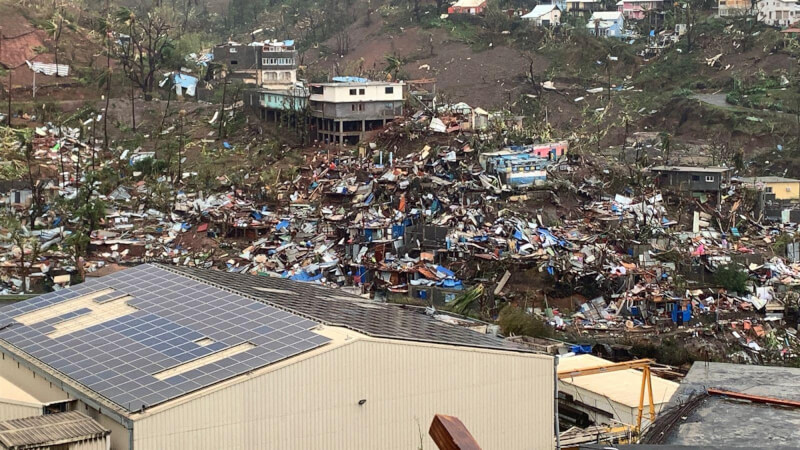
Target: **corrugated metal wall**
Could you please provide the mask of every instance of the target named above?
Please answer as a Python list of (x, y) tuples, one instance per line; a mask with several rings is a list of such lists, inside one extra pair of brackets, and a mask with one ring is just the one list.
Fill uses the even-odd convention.
[(108, 450), (108, 437), (104, 437), (106, 438), (93, 439), (69, 444), (69, 450)]
[(42, 406), (28, 405), (19, 403), (7, 402), (0, 400), (0, 421), (3, 421), (42, 415), (43, 410)]
[(136, 450), (217, 449), (399, 449), (436, 448), (426, 433), (435, 413), (455, 415), (462, 420), (485, 449), (549, 449), (553, 447), (553, 360), (549, 357), (386, 341), (357, 340), (352, 343), (253, 378), (137, 420), (134, 425), (134, 446)]

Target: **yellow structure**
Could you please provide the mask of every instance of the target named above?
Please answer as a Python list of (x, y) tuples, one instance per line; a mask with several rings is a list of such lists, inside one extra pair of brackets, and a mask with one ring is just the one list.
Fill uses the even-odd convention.
[(764, 177), (750, 177), (737, 179), (743, 184), (765, 192), (775, 194), (776, 200), (796, 200), (800, 199), (800, 180), (773, 176), (766, 176)]
[[(634, 426), (641, 423), (644, 429), (649, 424), (653, 410), (657, 413), (667, 404), (678, 388), (678, 383), (667, 380), (633, 369), (618, 370), (620, 365), (592, 355), (578, 355), (559, 359), (558, 365), (559, 391), (571, 395), (580, 409), (585, 409), (594, 423), (606, 425), (624, 424)], [(645, 394), (644, 380), (648, 381), (647, 396), (644, 402), (650, 414), (642, 414), (642, 399)], [(605, 366), (614, 370), (604, 371), (600, 369)]]
[[(72, 328), (43, 325), (38, 319), (51, 320), (71, 308), (70, 302), (87, 310), (118, 310), (117, 302), (140, 310), (133, 317), (165, 314), (155, 320), (167, 326), (169, 315), (143, 301), (146, 295), (131, 287), (148, 283), (147, 291), (183, 314), (182, 327), (203, 332), (203, 324), (230, 317), (231, 306), (217, 318), (197, 324), (169, 298), (156, 279), (178, 284), (193, 298), (228, 296), (231, 303), (250, 310), (260, 305), (251, 293), (258, 293), (283, 308), (246, 335), (250, 345), (232, 344), (217, 351), (221, 360), (206, 356), (138, 376), (151, 386), (181, 377), (199, 385), (164, 400), (133, 407), (110, 400), (115, 388), (92, 389), (23, 350), (27, 338), (10, 338), (0, 330), (0, 415), (12, 416), (41, 414), (46, 408), (82, 412), (110, 430), (111, 450), (326, 449), (387, 449), (436, 448), (425, 430), (436, 413), (457, 416), (485, 449), (552, 449), (554, 424), (554, 358), (524, 351), (498, 338), (444, 323), (417, 311), (350, 298), (343, 292), (285, 280), (224, 273), (196, 270), (190, 272), (145, 264), (97, 280), (90, 286), (80, 285), (61, 292), (60, 301), (16, 315), (0, 308), (0, 325), (43, 343), (71, 337)], [(316, 325), (303, 318), (300, 322), (321, 345), (205, 385), (203, 369), (217, 363), (232, 369), (231, 358), (239, 360), (276, 342), (260, 339), (297, 314), (293, 308), (301, 309), (305, 317), (315, 316)], [(94, 350), (73, 354), (74, 348), (61, 348), (71, 354), (69, 363), (87, 368)], [(86, 312), (71, 321), (99, 327), (94, 312)], [(138, 342), (160, 348), (170, 342), (156, 342), (150, 333)], [(112, 357), (129, 358), (128, 346), (114, 348)], [(103, 288), (111, 288), (117, 292), (97, 298)], [(44, 305), (49, 298), (37, 297), (29, 301)], [(108, 334), (110, 342), (132, 340)], [(293, 335), (276, 337), (292, 345)], [(110, 314), (112, 324), (127, 317)], [(52, 329), (61, 329), (56, 338), (47, 338)], [(195, 334), (191, 339), (201, 345), (209, 345)], [(136, 365), (131, 370), (142, 372), (147, 365)], [(87, 295), (101, 303), (86, 303)], [(227, 291), (214, 290), (225, 284)]]

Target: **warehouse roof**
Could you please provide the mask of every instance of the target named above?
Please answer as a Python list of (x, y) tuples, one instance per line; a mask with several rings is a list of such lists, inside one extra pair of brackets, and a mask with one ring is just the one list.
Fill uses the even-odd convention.
[[(559, 381), (578, 387), (605, 397), (614, 402), (630, 407), (639, 407), (640, 387), (642, 383), (642, 372), (634, 369), (567, 378)], [(586, 354), (558, 359), (558, 373), (568, 372), (575, 370), (614, 364), (613, 362), (591, 355)], [(654, 402), (658, 405), (667, 403), (678, 388), (680, 384), (651, 375)]]
[(0, 338), (50, 368), (131, 412), (169, 400), (327, 344), (330, 339), (312, 331), (319, 323), (153, 265), (142, 265), (72, 287), (0, 308)]
[(260, 299), (274, 306), (284, 309), (330, 326), (343, 327), (373, 337), (505, 350), (524, 351), (519, 347), (495, 336), (479, 333), (469, 329), (451, 325), (433, 319), (415, 309), (399, 305), (370, 302), (362, 298), (342, 291), (308, 283), (299, 283), (285, 279), (183, 267), (169, 267), (174, 271), (217, 286), (221, 286), (246, 296)]
[[(800, 429), (800, 411), (796, 408), (788, 408), (744, 401), (714, 395), (701, 399), (699, 404), (689, 413), (681, 413), (681, 419), (664, 431), (663, 443), (683, 446), (710, 445), (724, 447), (763, 448), (796, 447), (797, 439), (792, 430)], [(759, 396), (789, 400), (800, 401), (800, 369), (794, 368), (707, 362), (695, 362), (670, 403), (670, 407), (678, 408), (694, 397), (705, 393), (708, 388), (713, 388)]]
[(91, 418), (77, 411), (18, 419), (0, 422), (0, 443), (2, 447), (11, 450), (51, 446), (104, 437), (110, 434), (110, 430), (104, 428)]
[(316, 329), (323, 323), (375, 337), (507, 350), (526, 351), (503, 339), (444, 323), (415, 310), (371, 302), (338, 290), (288, 280), (199, 269), (178, 268), (145, 264), (75, 286), (0, 308), (0, 348), (12, 353), (23, 353), (59, 378), (65, 376), (129, 412), (139, 411), (331, 343), (331, 339)]

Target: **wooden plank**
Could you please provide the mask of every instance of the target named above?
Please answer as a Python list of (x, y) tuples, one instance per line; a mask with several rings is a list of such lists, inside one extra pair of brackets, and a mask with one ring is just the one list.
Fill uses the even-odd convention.
[(438, 414), (436, 414), (432, 422), (429, 430), (429, 434), (440, 450), (481, 450), (479, 445), (464, 424), (456, 417)]
[(502, 291), (506, 284), (510, 278), (511, 274), (510, 271), (506, 271), (504, 275), (496, 287), (494, 291), (494, 295), (499, 295)]
[(782, 399), (753, 395), (731, 391), (728, 391), (719, 389), (709, 388), (708, 393), (712, 395), (717, 395), (726, 396), (732, 398), (747, 400), (757, 403), (773, 404), (777, 405), (793, 407), (800, 407), (800, 402), (791, 400)]

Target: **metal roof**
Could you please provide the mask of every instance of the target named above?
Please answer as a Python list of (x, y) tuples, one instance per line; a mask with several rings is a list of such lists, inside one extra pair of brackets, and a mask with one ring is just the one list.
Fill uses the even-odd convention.
[(318, 323), (249, 298), (232, 293), (170, 270), (147, 264), (125, 270), (66, 289), (37, 297), (0, 308), (0, 338), (66, 377), (73, 380), (130, 412), (158, 404), (324, 345), (331, 340), (312, 331)]
[(89, 417), (78, 411), (69, 412), (17, 419), (0, 422), (0, 444), (7, 450), (18, 450), (43, 447), (105, 437), (111, 432)]
[(170, 267), (165, 268), (233, 291), (252, 298), (257, 298), (269, 304), (331, 326), (343, 327), (373, 337), (505, 350), (528, 351), (501, 338), (452, 325), (433, 319), (416, 308), (399, 305), (371, 302), (343, 291), (313, 284), (297, 282), (285, 279), (185, 267)]
[(800, 182), (800, 180), (776, 176), (763, 176), (761, 177), (743, 177), (735, 178), (735, 180), (744, 183), (793, 183)]
[(655, 166), (650, 168), (651, 171), (681, 172), (700, 172), (719, 173), (723, 173), (728, 172), (732, 170), (731, 168), (721, 167), (679, 166)]

